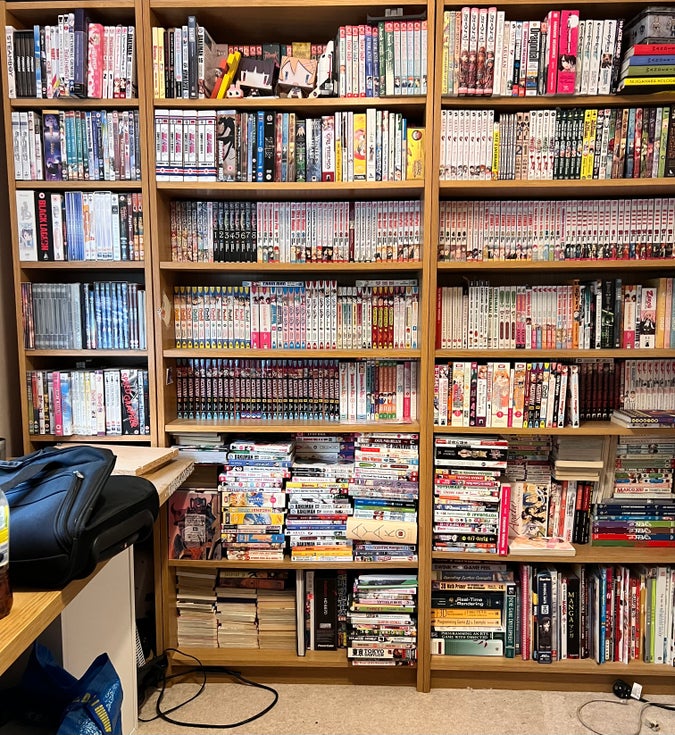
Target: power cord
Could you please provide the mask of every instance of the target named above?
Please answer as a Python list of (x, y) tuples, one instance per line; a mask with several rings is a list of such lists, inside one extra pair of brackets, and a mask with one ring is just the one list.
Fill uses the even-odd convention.
[[(151, 718), (138, 718), (140, 722), (148, 723), (159, 719), (183, 727), (217, 729), (230, 729), (245, 725), (258, 719), (265, 715), (278, 703), (279, 693), (272, 687), (246, 679), (238, 672), (223, 668), (209, 667), (208, 671), (216, 671), (230, 676), (243, 684), (268, 691), (273, 694), (273, 701), (258, 713), (237, 722), (225, 724), (218, 724), (198, 723), (181, 721), (173, 718), (169, 715), (197, 698), (204, 690), (207, 680), (207, 669), (197, 657), (174, 648), (166, 648), (163, 655), (171, 651), (192, 659), (196, 662), (196, 666), (169, 676), (164, 673), (161, 679), (159, 695), (155, 707), (156, 715)], [(194, 673), (201, 673), (201, 682), (197, 692), (182, 702), (166, 710), (162, 710), (161, 706), (165, 693), (167, 681), (185, 676)]]
[(613, 705), (626, 706), (631, 699), (643, 703), (637, 714), (639, 719), (637, 729), (628, 735), (640, 735), (645, 725), (649, 728), (649, 732), (660, 732), (660, 723), (645, 718), (646, 711), (653, 707), (675, 712), (675, 705), (650, 701), (641, 696), (641, 688), (636, 685), (632, 686), (622, 680), (615, 680), (612, 689), (613, 693), (620, 701), (604, 699), (593, 699), (582, 704), (577, 708), (576, 717), (582, 725), (596, 735), (615, 735), (614, 731), (609, 733), (598, 730), (591, 726), (582, 716), (583, 711), (590, 705), (599, 703)]

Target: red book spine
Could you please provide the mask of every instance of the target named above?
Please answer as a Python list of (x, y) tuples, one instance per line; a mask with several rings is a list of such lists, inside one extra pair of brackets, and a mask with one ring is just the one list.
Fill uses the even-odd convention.
[(550, 11), (549, 28), (549, 36), (550, 40), (549, 45), (547, 82), (547, 94), (556, 94), (557, 88), (558, 46), (560, 19), (560, 11), (556, 10)]

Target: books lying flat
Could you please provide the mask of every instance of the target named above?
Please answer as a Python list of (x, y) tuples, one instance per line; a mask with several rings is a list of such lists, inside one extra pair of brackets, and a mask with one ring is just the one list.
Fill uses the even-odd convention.
[(618, 409), (614, 409), (611, 416), (611, 421), (623, 426), (640, 428), (641, 427), (655, 428), (675, 426), (675, 411), (663, 410), (656, 410)]
[(575, 547), (570, 543), (560, 538), (531, 538), (519, 536), (509, 540), (509, 554), (527, 555), (568, 556), (574, 556), (576, 553)]

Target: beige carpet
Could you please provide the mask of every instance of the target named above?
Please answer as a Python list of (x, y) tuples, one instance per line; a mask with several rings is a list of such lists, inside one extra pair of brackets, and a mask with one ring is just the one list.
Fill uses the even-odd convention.
[[(138, 735), (164, 735), (220, 732), (248, 735), (582, 735), (591, 732), (578, 721), (576, 714), (578, 706), (593, 699), (607, 700), (587, 706), (582, 715), (589, 726), (603, 735), (637, 735), (641, 704), (634, 701), (622, 703), (610, 694), (586, 693), (453, 689), (437, 689), (425, 695), (407, 687), (348, 686), (278, 684), (279, 702), (266, 716), (250, 724), (232, 729), (185, 728), (159, 720), (149, 723), (139, 723)], [(198, 699), (170, 715), (184, 721), (227, 724), (244, 719), (271, 702), (272, 694), (261, 690), (231, 683), (210, 683)], [(644, 715), (643, 734), (675, 735), (675, 712), (650, 708)], [(163, 710), (196, 692), (195, 684), (175, 684), (164, 696)], [(144, 707), (140, 716), (147, 718), (153, 716), (156, 698), (153, 694)], [(655, 696), (654, 700), (675, 704), (675, 696)], [(649, 728), (646, 719), (659, 723), (658, 732)]]

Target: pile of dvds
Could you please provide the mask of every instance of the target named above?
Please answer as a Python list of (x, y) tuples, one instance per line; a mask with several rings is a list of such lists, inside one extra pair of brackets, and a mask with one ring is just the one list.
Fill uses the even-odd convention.
[[(433, 549), (443, 551), (467, 551), (481, 553), (507, 553), (509, 495), (510, 485), (501, 482), (502, 474), (507, 465), (508, 441), (493, 436), (435, 436), (434, 445), (434, 494)], [(506, 516), (506, 526), (500, 534), (500, 517), (502, 509)]]
[(374, 575), (360, 575), (355, 578), (348, 617), (348, 657), (354, 665), (415, 666), (417, 657), (416, 636), (416, 618), (417, 576), (400, 574)]
[(353, 500), (354, 510), (352, 517), (348, 523), (349, 535), (356, 540), (354, 546), (354, 561), (417, 561), (417, 511), (419, 464), (418, 434), (410, 433), (389, 434), (383, 433), (359, 434), (355, 441), (354, 474), (349, 483), (349, 493)]
[(296, 438), (296, 456), (286, 488), (288, 499), (288, 513), (286, 521), (286, 531), (293, 561), (309, 560), (314, 561), (352, 561), (352, 542), (346, 536), (346, 523), (353, 510), (347, 492), (349, 479), (353, 470), (353, 462), (348, 459), (353, 453), (353, 440), (340, 437), (316, 437), (307, 435)]
[(283, 481), (289, 477), (294, 454), (294, 442), (269, 442), (240, 439), (231, 442), (228, 449), (227, 462), (219, 476), (219, 487), (222, 493), (223, 511), (222, 535), (223, 545), (228, 559), (248, 560), (283, 560), (285, 543), (284, 524), (286, 501)]
[(178, 613), (177, 628), (178, 646), (217, 647), (218, 643), (218, 621), (216, 615), (216, 593), (214, 589), (216, 583), (217, 571), (204, 571), (182, 570), (178, 569), (176, 573), (177, 577), (177, 594), (176, 605)]

